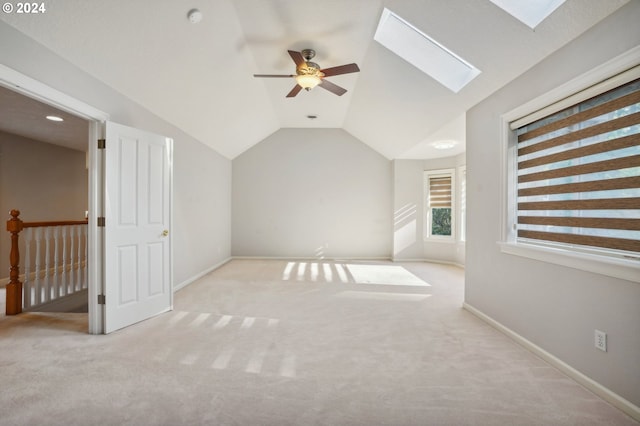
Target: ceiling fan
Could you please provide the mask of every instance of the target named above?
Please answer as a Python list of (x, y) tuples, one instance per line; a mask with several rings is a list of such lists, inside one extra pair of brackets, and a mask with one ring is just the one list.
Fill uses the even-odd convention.
[(326, 77), (356, 72), (360, 71), (359, 67), (354, 63), (323, 69), (316, 63), (310, 61), (315, 57), (315, 51), (312, 49), (305, 49), (300, 52), (287, 50), (296, 65), (296, 74), (288, 75), (254, 74), (254, 77), (273, 78), (295, 78), (297, 84), (285, 97), (294, 97), (303, 89), (308, 91), (317, 86), (329, 91), (339, 96), (343, 95), (347, 90), (324, 79)]

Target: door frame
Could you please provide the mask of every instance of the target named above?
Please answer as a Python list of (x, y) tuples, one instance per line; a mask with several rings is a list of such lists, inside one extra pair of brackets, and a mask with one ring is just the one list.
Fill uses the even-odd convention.
[(104, 306), (98, 304), (98, 295), (103, 293), (103, 228), (99, 228), (97, 224), (97, 218), (103, 210), (103, 177), (104, 157), (97, 145), (97, 140), (104, 137), (104, 127), (103, 123), (109, 120), (109, 114), (55, 89), (41, 82), (4, 65), (0, 63), (0, 85), (26, 96), (37, 100), (84, 119), (89, 122), (89, 131), (87, 136), (88, 150), (88, 261), (88, 333), (93, 334), (104, 334)]

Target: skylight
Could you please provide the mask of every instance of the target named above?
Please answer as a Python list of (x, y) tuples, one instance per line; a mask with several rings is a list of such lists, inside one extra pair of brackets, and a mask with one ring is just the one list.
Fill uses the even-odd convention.
[(528, 26), (533, 29), (556, 10), (561, 5), (566, 1), (564, 0), (538, 0), (534, 1), (530, 0), (490, 0), (496, 5)]
[(382, 14), (374, 39), (388, 49), (425, 73), (455, 93), (459, 91), (479, 74), (479, 70), (396, 14), (385, 8)]

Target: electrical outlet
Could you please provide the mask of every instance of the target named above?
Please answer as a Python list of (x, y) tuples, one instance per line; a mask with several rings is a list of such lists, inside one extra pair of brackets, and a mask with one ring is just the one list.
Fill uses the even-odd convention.
[(605, 352), (607, 351), (607, 336), (605, 332), (596, 329), (595, 332), (595, 347)]

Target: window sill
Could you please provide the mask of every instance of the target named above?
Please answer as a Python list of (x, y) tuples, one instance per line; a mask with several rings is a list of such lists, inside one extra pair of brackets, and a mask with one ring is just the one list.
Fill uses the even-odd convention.
[(585, 253), (578, 253), (559, 248), (544, 247), (531, 244), (521, 243), (498, 242), (502, 252), (509, 254), (528, 258), (581, 270), (630, 281), (640, 283), (640, 260), (612, 258)]

